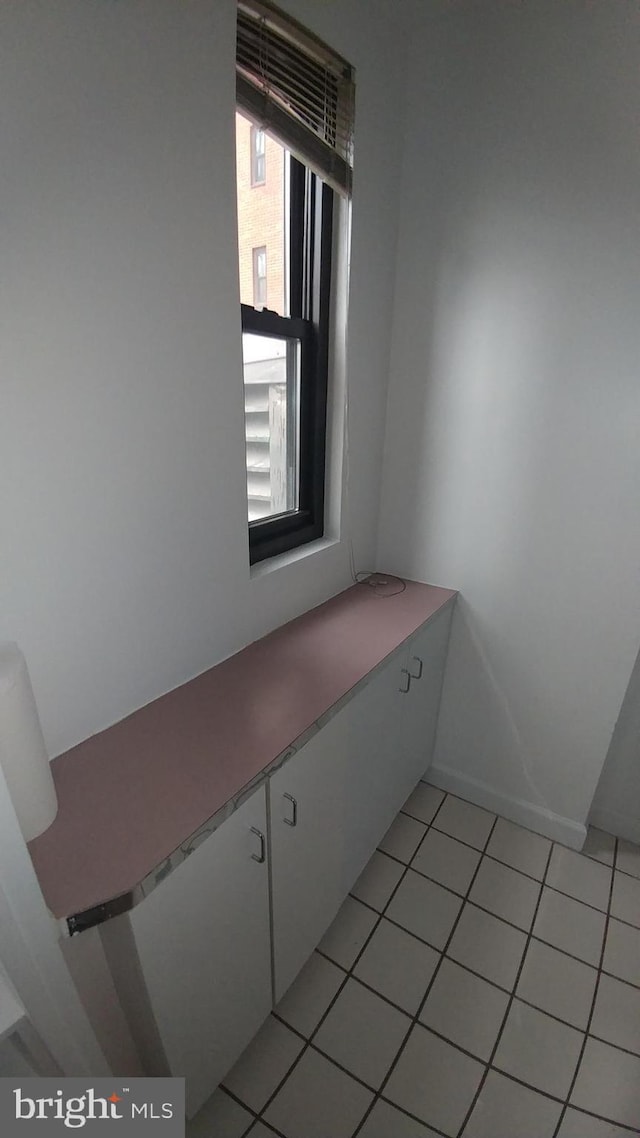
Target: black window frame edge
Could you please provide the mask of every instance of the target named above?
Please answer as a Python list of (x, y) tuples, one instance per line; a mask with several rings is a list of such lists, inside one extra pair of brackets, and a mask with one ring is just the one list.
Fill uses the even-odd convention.
[(299, 506), (297, 510), (249, 522), (249, 552), (251, 565), (294, 549), (324, 536), (324, 518), (329, 337), (332, 267), (333, 190), (315, 174), (292, 156), (290, 181), (291, 211), (290, 317), (284, 317), (268, 309), (258, 309), (242, 304), (242, 331), (301, 340)]

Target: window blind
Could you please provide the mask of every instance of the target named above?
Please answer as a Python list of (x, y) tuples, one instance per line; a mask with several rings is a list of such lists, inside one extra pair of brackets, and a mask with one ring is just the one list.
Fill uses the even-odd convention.
[(355, 89), (352, 68), (345, 60), (295, 21), (265, 0), (238, 0), (236, 69), (238, 105), (257, 125), (274, 134), (296, 156), (342, 194), (348, 196), (351, 188)]

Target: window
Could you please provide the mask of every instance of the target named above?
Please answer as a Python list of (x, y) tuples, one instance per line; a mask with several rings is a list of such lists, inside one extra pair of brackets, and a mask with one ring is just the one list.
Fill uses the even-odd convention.
[(264, 184), (266, 180), (266, 147), (265, 132), (252, 124), (250, 132), (251, 176), (251, 186), (253, 187)]
[(267, 302), (267, 264), (266, 247), (253, 248), (253, 304), (256, 308), (265, 306)]
[[(332, 233), (334, 192), (348, 193), (350, 178), (350, 127), (344, 127), (342, 106), (348, 89), (352, 110), (353, 87), (350, 67), (265, 0), (240, 0), (238, 12), (237, 72), (239, 109), (236, 118), (237, 155), (248, 137), (251, 148), (251, 184), (248, 189), (238, 160), (238, 222), (244, 370), (246, 463), (250, 559), (252, 563), (323, 536), (325, 455)], [(265, 188), (257, 198), (250, 192), (261, 173)], [(269, 181), (265, 179), (266, 132), (269, 136)], [(267, 309), (267, 257), (270, 268)]]

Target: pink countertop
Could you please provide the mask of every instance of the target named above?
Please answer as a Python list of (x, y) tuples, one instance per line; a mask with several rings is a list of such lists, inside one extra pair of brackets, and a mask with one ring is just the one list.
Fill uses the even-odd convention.
[(56, 917), (69, 917), (132, 890), (177, 847), (253, 779), (359, 681), (456, 594), (449, 590), (408, 581), (404, 592), (384, 597), (365, 583), (350, 588), (53, 760), (52, 767), (59, 803), (57, 818), (47, 831), (28, 845), (47, 904)]

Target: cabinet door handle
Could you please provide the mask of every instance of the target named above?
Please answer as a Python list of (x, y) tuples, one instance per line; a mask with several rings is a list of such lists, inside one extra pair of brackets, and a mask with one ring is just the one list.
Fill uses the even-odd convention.
[(266, 847), (264, 834), (256, 827), (252, 826), (250, 829), (252, 834), (256, 835), (260, 841), (260, 855), (253, 853), (251, 855), (253, 860), (261, 864), (265, 862), (266, 856)]
[(401, 668), (401, 675), (406, 676), (406, 687), (400, 687), (399, 690), (402, 694), (407, 694), (409, 690), (411, 682), (411, 673), (405, 668)]
[(418, 663), (418, 669), (417, 673), (411, 673), (411, 678), (418, 680), (422, 677), (423, 669), (423, 662), (421, 658), (415, 655), (411, 658)]
[(284, 818), (284, 823), (289, 826), (296, 827), (298, 818), (298, 806), (297, 801), (293, 796), (288, 793), (284, 793), (283, 798), (290, 802), (292, 806), (292, 814), (291, 818)]

